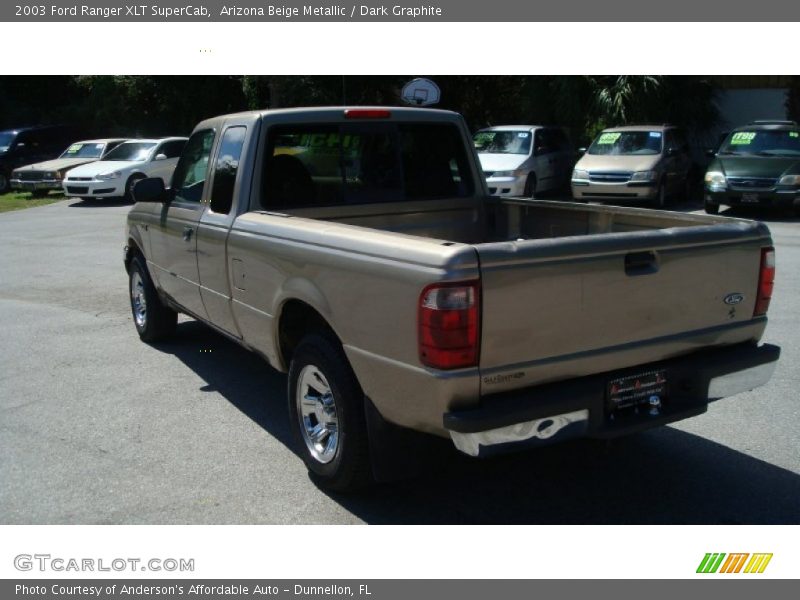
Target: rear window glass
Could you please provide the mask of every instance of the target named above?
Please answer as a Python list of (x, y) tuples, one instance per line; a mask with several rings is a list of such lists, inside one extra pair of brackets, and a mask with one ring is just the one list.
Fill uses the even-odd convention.
[(458, 128), (449, 124), (374, 123), (350, 125), (325, 124), (306, 126), (277, 126), (270, 129), (266, 159), (263, 170), (261, 205), (268, 209), (361, 204), (471, 196), (474, 190), (463, 142)]

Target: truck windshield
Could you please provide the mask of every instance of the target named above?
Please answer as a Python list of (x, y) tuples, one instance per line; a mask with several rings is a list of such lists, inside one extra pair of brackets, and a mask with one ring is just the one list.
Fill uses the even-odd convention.
[(473, 142), (477, 152), (481, 153), (502, 154), (513, 154), (528, 155), (530, 152), (532, 135), (530, 131), (498, 131), (484, 130), (476, 133), (473, 138)]
[(83, 142), (70, 145), (59, 158), (101, 158), (105, 143), (81, 143)]
[(771, 156), (800, 156), (800, 130), (754, 130), (752, 131), (740, 131), (734, 132), (728, 137), (719, 150), (719, 155), (748, 155)]
[(7, 152), (14, 140), (15, 136), (13, 133), (4, 132), (0, 132), (0, 153), (4, 153)]
[(132, 142), (121, 144), (116, 148), (110, 152), (104, 157), (104, 161), (146, 161), (150, 152), (156, 146), (156, 142)]
[(618, 131), (601, 133), (588, 150), (588, 154), (593, 155), (656, 155), (662, 153), (663, 135), (661, 131)]
[(448, 124), (375, 123), (354, 125), (339, 125), (279, 126), (271, 128), (263, 180), (262, 204), (266, 209), (391, 202), (472, 196), (474, 188), (463, 140), (457, 127)]

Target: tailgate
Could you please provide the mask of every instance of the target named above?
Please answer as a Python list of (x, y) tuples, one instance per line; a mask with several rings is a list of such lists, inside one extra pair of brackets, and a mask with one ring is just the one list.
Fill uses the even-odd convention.
[(562, 238), (492, 243), (475, 246), (480, 260), (482, 291), (481, 355), (482, 394), (492, 393), (651, 362), (709, 346), (731, 344), (761, 337), (766, 319), (752, 319), (758, 280), (761, 248), (771, 244), (768, 230), (763, 224), (740, 221), (730, 223)]

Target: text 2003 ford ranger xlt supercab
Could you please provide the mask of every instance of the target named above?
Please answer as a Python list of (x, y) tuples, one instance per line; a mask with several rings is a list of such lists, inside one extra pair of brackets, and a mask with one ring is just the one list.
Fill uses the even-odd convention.
[(624, 208), (489, 197), (467, 128), (459, 115), (444, 111), (408, 108), (317, 108), (250, 112), (209, 119), (197, 125), (180, 159), (168, 190), (159, 178), (139, 181), (128, 220), (126, 258), (134, 323), (143, 341), (158, 340), (175, 329), (177, 312), (189, 314), (266, 358), (274, 368), (288, 373), (288, 397), (292, 426), (306, 464), (317, 483), (341, 491), (369, 482), (395, 440), (412, 430), (451, 438), (457, 449), (474, 456), (580, 436), (613, 437), (704, 413), (709, 402), (767, 382), (779, 356), (779, 347), (757, 344), (765, 329), (774, 275), (774, 253), (768, 227), (752, 221)]

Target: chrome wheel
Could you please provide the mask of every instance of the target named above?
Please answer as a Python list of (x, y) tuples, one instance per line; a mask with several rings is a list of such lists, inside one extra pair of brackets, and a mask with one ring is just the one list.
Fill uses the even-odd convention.
[(136, 324), (139, 328), (143, 328), (146, 324), (147, 312), (147, 306), (144, 282), (141, 275), (138, 271), (134, 271), (131, 277), (131, 287), (130, 289), (133, 312)]
[(322, 372), (314, 365), (306, 365), (300, 372), (296, 389), (296, 400), (297, 416), (300, 421), (300, 431), (307, 448), (314, 459), (322, 464), (326, 464), (332, 461), (336, 455), (339, 444), (339, 432), (337, 410), (334, 396), (326, 379)]

